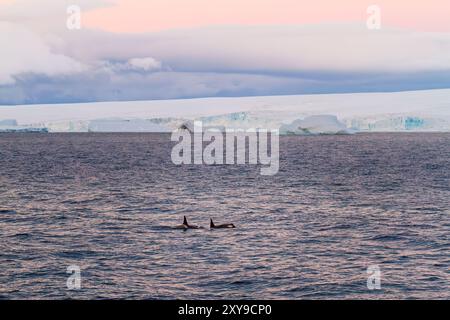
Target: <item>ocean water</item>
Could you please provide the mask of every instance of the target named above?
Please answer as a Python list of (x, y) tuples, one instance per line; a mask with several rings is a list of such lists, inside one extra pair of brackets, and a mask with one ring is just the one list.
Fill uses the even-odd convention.
[[(280, 137), (280, 173), (274, 176), (261, 176), (258, 166), (249, 165), (233, 166), (173, 165), (170, 160), (171, 144), (168, 134), (0, 134), (0, 299), (102, 299), (109, 298), (132, 299), (239, 299), (243, 298), (258, 299), (450, 299), (450, 134), (405, 134), (362, 134), (343, 136)], [(68, 290), (66, 283), (70, 264), (81, 268), (81, 290)], [(367, 289), (367, 267), (377, 265), (381, 272), (381, 290)], [(201, 230), (176, 231), (170, 227), (181, 223), (185, 214), (191, 223), (206, 226)], [(217, 223), (233, 222), (238, 228), (231, 230), (208, 230), (210, 216)]]

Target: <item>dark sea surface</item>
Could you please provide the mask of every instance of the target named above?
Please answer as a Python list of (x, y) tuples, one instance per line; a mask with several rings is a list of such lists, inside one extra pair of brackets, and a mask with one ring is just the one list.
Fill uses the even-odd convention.
[[(241, 298), (264, 299), (372, 299), (389, 298), (450, 299), (450, 134), (361, 134), (344, 136), (280, 137), (281, 156), (280, 171), (276, 176), (261, 176), (259, 167), (251, 165), (196, 165), (174, 166), (170, 160), (171, 144), (169, 135), (160, 134), (0, 134), (0, 298), (7, 299), (79, 299), (125, 298), (142, 299), (183, 299)], [(69, 265), (78, 265), (81, 269), (81, 290), (73, 291), (66, 289)], [(377, 264), (381, 270), (381, 290), (368, 290), (367, 285), (367, 267)], [(204, 226), (203, 230), (174, 230), (169, 227), (181, 224), (184, 214), (192, 223)], [(230, 230), (208, 230), (210, 216), (218, 223), (233, 222), (238, 228)]]

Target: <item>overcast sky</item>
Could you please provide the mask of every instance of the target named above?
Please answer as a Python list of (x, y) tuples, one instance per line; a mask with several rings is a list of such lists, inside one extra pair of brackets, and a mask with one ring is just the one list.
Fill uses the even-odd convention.
[[(381, 10), (381, 30), (370, 30), (366, 24), (368, 6), (375, 1), (355, 0), (318, 0), (314, 1), (292, 0), (120, 0), (116, 1), (98, 0), (0, 0), (0, 104), (16, 104), (158, 99), (222, 96), (272, 95), (283, 94), (411, 90), (450, 87), (450, 2), (446, 0), (408, 1), (376, 1)], [(81, 8), (81, 29), (70, 30), (66, 27), (68, 6), (74, 4)]]

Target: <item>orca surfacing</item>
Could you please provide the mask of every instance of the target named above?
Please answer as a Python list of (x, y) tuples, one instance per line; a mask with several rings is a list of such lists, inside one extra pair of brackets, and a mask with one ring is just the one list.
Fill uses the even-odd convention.
[(215, 225), (212, 219), (210, 219), (210, 228), (213, 229), (225, 229), (236, 228), (234, 224), (230, 223), (231, 224), (227, 224)]
[(187, 219), (185, 215), (184, 217), (183, 224), (178, 226), (174, 227), (174, 229), (180, 229), (184, 230), (191, 229), (201, 229), (203, 228), (195, 225), (191, 225), (189, 224)]
[[(172, 229), (186, 230), (191, 229), (204, 229), (204, 228), (200, 226), (188, 224), (190, 223), (188, 221), (185, 215), (184, 218), (184, 219), (182, 224), (177, 226), (172, 227)], [(237, 227), (233, 224), (232, 223), (226, 224), (215, 225), (212, 219), (210, 219), (210, 229), (230, 229), (235, 228)]]

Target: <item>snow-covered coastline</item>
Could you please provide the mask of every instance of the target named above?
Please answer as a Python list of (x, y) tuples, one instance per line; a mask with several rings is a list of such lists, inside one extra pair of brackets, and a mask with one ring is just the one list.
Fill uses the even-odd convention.
[[(267, 96), (236, 98), (210, 98), (175, 100), (165, 100), (71, 104), (0, 106), (0, 131), (2, 127), (1, 120), (14, 119), (4, 123), (9, 125), (15, 120), (18, 128), (46, 129), (50, 132), (167, 132), (175, 129), (186, 120), (202, 120), (206, 126), (218, 126), (236, 128), (259, 128), (276, 129), (285, 128), (294, 123), (303, 121), (312, 116), (333, 116), (337, 118), (336, 128), (340, 128), (342, 123), (349, 131), (377, 132), (450, 132), (450, 89), (385, 93), (333, 94), (321, 95)], [(317, 133), (320, 133), (320, 124), (315, 123)]]

